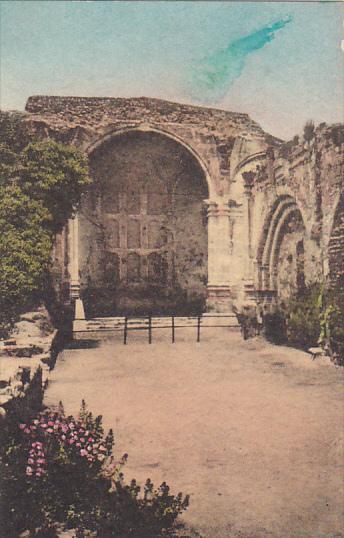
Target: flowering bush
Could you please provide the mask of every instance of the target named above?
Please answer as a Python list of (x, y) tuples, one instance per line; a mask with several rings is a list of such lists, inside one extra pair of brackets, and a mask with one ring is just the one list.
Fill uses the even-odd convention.
[(171, 527), (176, 518), (188, 505), (188, 495), (184, 499), (181, 493), (176, 496), (170, 495), (169, 488), (165, 482), (156, 490), (148, 478), (142, 492), (134, 479), (126, 486), (121, 469), (128, 459), (126, 453), (117, 461), (112, 453), (114, 441), (112, 431), (104, 435), (101, 416), (94, 418), (83, 402), (78, 417), (66, 416), (61, 405), (57, 411), (45, 410), (28, 420), (18, 422), (15, 431), (9, 431), (1, 461), (2, 471), (1, 508), (5, 535), (16, 537), (23, 531), (29, 531), (31, 536), (55, 536), (57, 526), (76, 529), (77, 536), (83, 536), (86, 531), (93, 531), (95, 536), (104, 537), (157, 536), (162, 529)]

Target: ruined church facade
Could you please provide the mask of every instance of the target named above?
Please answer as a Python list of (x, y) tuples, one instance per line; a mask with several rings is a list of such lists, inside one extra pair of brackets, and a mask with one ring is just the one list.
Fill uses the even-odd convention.
[(91, 98), (39, 96), (28, 98), (26, 123), (35, 136), (53, 139), (74, 145), (88, 155), (92, 183), (65, 229), (57, 238), (53, 258), (53, 275), (61, 301), (75, 303), (76, 317), (81, 321), (110, 316), (155, 314), (186, 315), (204, 312), (229, 313), (245, 304), (268, 305), (285, 299), (313, 281), (343, 281), (344, 266), (343, 137), (342, 125), (320, 125), (307, 139), (295, 137), (293, 141), (285, 143), (269, 135), (245, 114), (179, 104), (149, 98)]

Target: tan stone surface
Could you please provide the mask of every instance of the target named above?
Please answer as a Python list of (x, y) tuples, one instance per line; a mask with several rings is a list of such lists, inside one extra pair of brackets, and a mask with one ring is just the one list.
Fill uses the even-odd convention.
[(99, 349), (66, 350), (60, 355), (46, 394), (46, 404), (55, 404), (62, 398), (67, 412), (76, 413), (83, 397), (95, 414), (103, 414), (105, 427), (114, 427), (117, 453), (129, 452), (129, 461), (125, 471), (127, 480), (135, 477), (141, 482), (149, 475), (157, 484), (165, 479), (176, 493), (180, 490), (191, 494), (191, 505), (183, 520), (205, 538), (266, 538), (332, 538), (342, 536), (344, 496), (343, 471), (343, 434), (344, 414), (342, 396), (343, 373), (325, 359), (310, 360), (309, 355), (293, 349), (273, 346), (259, 339), (243, 342), (237, 333), (218, 332), (197, 344), (193, 333), (189, 335), (189, 342), (181, 341), (181, 334), (177, 335), (177, 343), (173, 346), (166, 335), (150, 346), (145, 342), (143, 333), (136, 337), (131, 333), (128, 347), (116, 341), (104, 342)]

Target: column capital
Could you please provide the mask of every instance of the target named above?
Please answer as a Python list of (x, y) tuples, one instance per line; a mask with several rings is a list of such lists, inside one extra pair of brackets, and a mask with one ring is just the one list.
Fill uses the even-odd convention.
[(254, 171), (246, 171), (248, 172), (243, 172), (242, 175), (244, 183), (244, 191), (246, 195), (246, 196), (251, 197), (254, 184), (254, 182), (256, 175)]

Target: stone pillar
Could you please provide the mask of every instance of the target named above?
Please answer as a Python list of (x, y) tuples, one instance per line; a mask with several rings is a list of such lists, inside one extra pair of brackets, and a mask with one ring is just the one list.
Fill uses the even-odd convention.
[(254, 264), (252, 244), (252, 192), (255, 174), (251, 171), (242, 173), (244, 184), (244, 201), (243, 214), (245, 221), (245, 228), (247, 231), (247, 251), (244, 284), (245, 297), (248, 302), (255, 302), (254, 270)]
[(228, 203), (206, 200), (208, 221), (208, 273), (207, 296), (207, 311), (223, 313), (231, 312), (231, 301), (229, 280), (230, 270), (230, 229), (229, 210)]
[(76, 213), (69, 221), (69, 257), (70, 289), (70, 297), (73, 302), (74, 300), (75, 312), (75, 320), (84, 320), (85, 318), (83, 303), (80, 297), (79, 261), (79, 221), (78, 216)]

